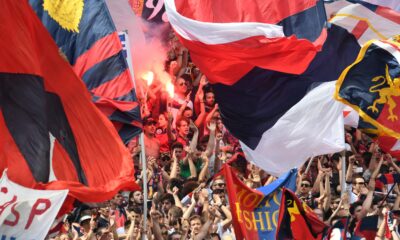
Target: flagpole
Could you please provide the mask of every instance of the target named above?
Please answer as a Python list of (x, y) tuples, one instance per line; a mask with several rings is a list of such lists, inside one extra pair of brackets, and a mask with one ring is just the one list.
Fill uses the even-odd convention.
[[(139, 143), (141, 147), (141, 152), (140, 156), (142, 167), (143, 199), (144, 197), (143, 206), (143, 229), (147, 230), (147, 211), (148, 213), (147, 204), (148, 197), (147, 182), (147, 167), (145, 149), (144, 139), (144, 135), (143, 130), (139, 138)], [(127, 61), (131, 76), (132, 80), (135, 90), (137, 89), (136, 81), (135, 80), (133, 66), (131, 56), (131, 48), (130, 50), (128, 31), (126, 30), (125, 29), (124, 33), (126, 40), (125, 44), (127, 53)], [(142, 238), (144, 240), (148, 237), (144, 234), (143, 233)]]
[(304, 174), (307, 175), (308, 172), (314, 159), (314, 157), (312, 157), (309, 162), (307, 166)]
[(343, 198), (346, 191), (346, 150), (345, 150), (343, 151), (342, 152), (341, 170), (342, 172), (341, 179), (341, 198)]
[[(140, 141), (139, 141), (141, 145), (141, 156), (142, 172), (143, 192), (143, 199), (144, 197), (143, 206), (143, 227), (147, 232), (147, 211), (148, 213), (147, 204), (148, 197), (147, 178), (147, 166), (145, 152), (144, 138), (144, 134), (143, 131), (140, 135)], [(146, 239), (146, 235), (142, 235), (142, 239)]]

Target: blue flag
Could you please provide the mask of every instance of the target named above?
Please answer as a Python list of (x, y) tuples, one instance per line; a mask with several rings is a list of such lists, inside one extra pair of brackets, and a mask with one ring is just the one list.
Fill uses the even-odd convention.
[(260, 192), (265, 196), (256, 209), (254, 209), (254, 219), (257, 225), (259, 239), (274, 239), (276, 234), (276, 230), (278, 223), (279, 211), (282, 195), (282, 188), (284, 187), (293, 191), (297, 190), (296, 189), (296, 185), (297, 169), (292, 169), (267, 186), (261, 187), (257, 189)]

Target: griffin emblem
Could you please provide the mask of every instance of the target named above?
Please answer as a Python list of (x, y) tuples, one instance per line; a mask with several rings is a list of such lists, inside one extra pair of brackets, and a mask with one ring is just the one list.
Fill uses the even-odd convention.
[[(373, 78), (371, 82), (377, 82), (379, 83), (373, 86), (368, 90), (373, 93), (378, 92), (379, 94), (379, 98), (375, 100), (372, 105), (367, 108), (373, 112), (378, 112), (377, 104), (389, 104), (389, 113), (388, 120), (393, 122), (399, 119), (398, 117), (393, 111), (397, 105), (395, 101), (394, 101), (392, 97), (400, 96), (400, 78), (396, 78), (392, 79), (389, 73), (388, 65), (386, 65), (385, 76), (378, 76)], [(390, 86), (388, 87), (376, 89), (386, 83)]]

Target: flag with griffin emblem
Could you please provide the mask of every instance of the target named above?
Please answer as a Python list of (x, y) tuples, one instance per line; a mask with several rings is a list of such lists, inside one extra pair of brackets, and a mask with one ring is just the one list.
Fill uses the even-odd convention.
[(104, 0), (29, 0), (30, 4), (57, 44), (60, 50), (68, 60), (77, 75), (82, 79), (92, 96), (92, 100), (96, 105), (113, 123), (124, 143), (126, 144), (141, 131), (140, 108), (137, 100), (133, 82), (129, 70), (128, 65), (123, 55), (123, 49), (107, 6)]
[(367, 124), (371, 125), (370, 129), (374, 129), (375, 136), (391, 136), (396, 138), (400, 138), (400, 109), (398, 105), (400, 98), (400, 44), (394, 40), (371, 40), (363, 46), (355, 62), (345, 69), (336, 83), (336, 89), (335, 98), (340, 101), (350, 106), (358, 112), (362, 120)]
[(277, 230), (275, 239), (285, 240), (286, 239), (296, 239), (300, 240), (307, 239), (313, 240), (322, 239), (328, 228), (313, 212), (304, 202), (301, 202), (293, 192), (283, 187), (283, 190), (280, 207), (279, 214), (279, 218)]

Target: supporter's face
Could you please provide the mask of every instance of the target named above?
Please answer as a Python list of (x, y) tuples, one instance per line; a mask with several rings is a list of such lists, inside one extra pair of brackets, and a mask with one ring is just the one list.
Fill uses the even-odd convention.
[(123, 196), (121, 194), (117, 194), (114, 198), (114, 203), (117, 205), (121, 205), (123, 202)]
[(362, 206), (357, 206), (354, 212), (354, 214), (357, 220), (360, 220), (362, 217), (361, 213), (362, 209)]
[(86, 220), (80, 223), (81, 229), (83, 229), (83, 231), (87, 233), (88, 231), (89, 233), (90, 227), (90, 221), (88, 220)]
[(155, 124), (153, 123), (149, 123), (145, 125), (144, 126), (144, 130), (146, 134), (154, 134), (156, 129)]
[(192, 219), (194, 220), (190, 221), (190, 228), (193, 234), (196, 235), (198, 234), (202, 226), (202, 224), (200, 220), (201, 219)]
[(225, 204), (226, 202), (226, 197), (225, 192), (221, 192), (223, 193), (218, 194), (220, 198), (222, 203)]
[(135, 202), (137, 204), (143, 204), (143, 196), (141, 192), (140, 191), (136, 191), (135, 193), (134, 191), (133, 198), (133, 202)]
[(105, 217), (108, 217), (110, 214), (110, 209), (107, 207), (103, 208), (101, 208), (99, 212), (101, 212), (99, 213)]
[(187, 86), (185, 80), (181, 78), (179, 78), (176, 83), (175, 91), (178, 93), (185, 94), (187, 91)]
[(186, 110), (183, 112), (183, 116), (188, 119), (192, 118), (193, 114), (193, 111), (191, 110)]
[(354, 184), (354, 188), (353, 186), (354, 190), (357, 190), (355, 191), (360, 192), (362, 187), (366, 186), (365, 185), (365, 182), (363, 178), (356, 178)]
[(215, 181), (212, 186), (213, 186), (213, 190), (218, 190), (216, 189), (224, 190), (226, 185), (225, 186), (225, 182), (223, 180), (219, 179)]
[(181, 148), (175, 148), (175, 154), (177, 158), (177, 159), (181, 159), (182, 157), (183, 149)]
[(214, 105), (215, 101), (214, 93), (210, 92), (206, 93), (205, 97), (205, 101), (206, 105), (210, 106)]
[(303, 194), (305, 194), (309, 192), (311, 188), (311, 185), (309, 181), (302, 181), (300, 187), (300, 192)]
[(335, 199), (332, 201), (331, 208), (333, 211), (337, 209), (340, 201), (340, 198), (336, 198), (338, 199)]
[(170, 201), (166, 200), (165, 199), (162, 203), (162, 208), (164, 212), (168, 212), (172, 205), (172, 203)]
[(160, 114), (158, 119), (158, 123), (159, 127), (163, 128), (167, 126), (167, 120), (163, 114)]
[(136, 213), (136, 212), (133, 211), (130, 213), (133, 219), (133, 220), (137, 226), (140, 225), (141, 218), (141, 214)]
[(218, 119), (217, 122), (217, 127), (219, 131), (222, 131), (224, 127), (223, 124), (223, 123), (221, 119)]
[(183, 136), (187, 136), (189, 133), (189, 126), (187, 122), (185, 121), (180, 121), (178, 126), (177, 128), (179, 135)]

